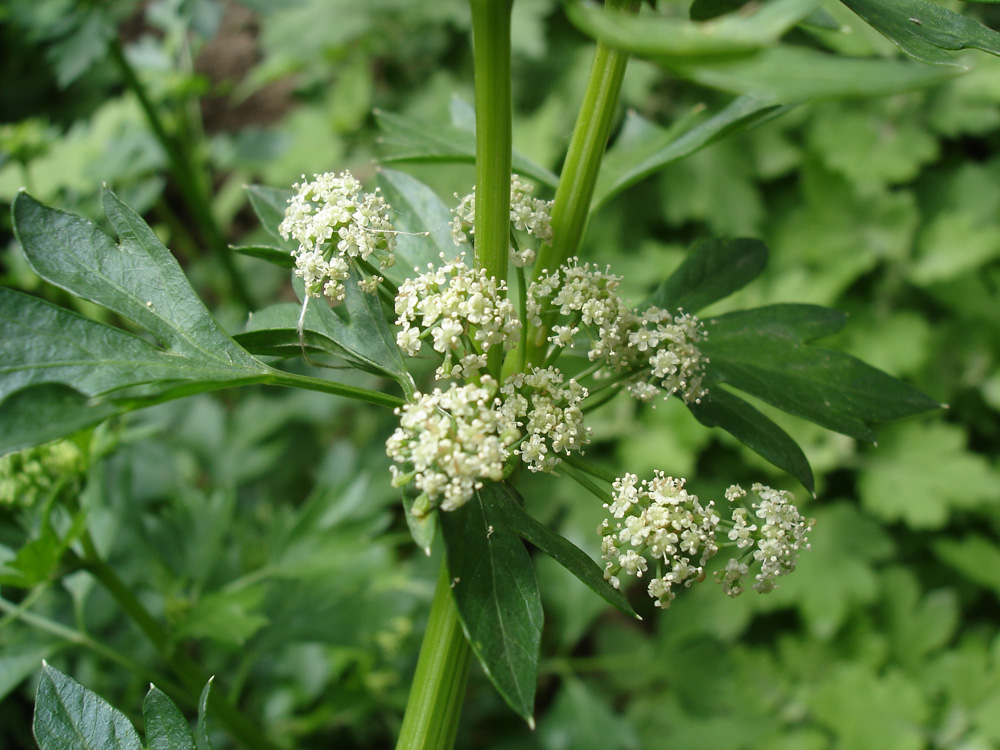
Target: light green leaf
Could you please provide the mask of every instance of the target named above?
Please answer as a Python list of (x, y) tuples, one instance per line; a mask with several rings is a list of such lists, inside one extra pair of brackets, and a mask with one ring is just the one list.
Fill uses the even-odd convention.
[(758, 240), (745, 238), (731, 239), (715, 238), (698, 242), (682, 263), (660, 287), (643, 303), (643, 307), (654, 306), (670, 311), (683, 310), (689, 313), (694, 313), (746, 286), (762, 272), (767, 263), (768, 253), (766, 245)]
[(541, 746), (545, 750), (638, 750), (640, 744), (630, 723), (583, 683), (575, 677), (568, 675), (560, 681), (560, 689), (553, 705), (539, 725), (538, 736)]
[(207, 681), (200, 695), (198, 705), (198, 718), (196, 728), (196, 737), (198, 750), (212, 750), (212, 744), (209, 736), (207, 724), (208, 705), (211, 693), (211, 688), (214, 680), (214, 676)]
[(34, 736), (41, 750), (143, 750), (137, 733), (126, 717), (99, 696), (49, 665), (44, 665), (37, 693), (33, 724)]
[(955, 58), (943, 50), (957, 51), (968, 48), (978, 49), (996, 55), (1000, 55), (1000, 34), (969, 17), (961, 15), (926, 0), (894, 0), (890, 3), (879, 0), (840, 0), (851, 10), (908, 54), (918, 60), (929, 63), (955, 64)]
[(722, 138), (749, 128), (780, 115), (785, 110), (771, 101), (762, 101), (750, 96), (744, 96), (736, 99), (713, 116), (678, 133), (671, 129), (662, 128), (634, 113), (628, 114), (620, 136), (603, 158), (592, 201), (592, 210), (596, 210), (627, 188), (671, 163), (692, 154)]
[(841, 312), (809, 305), (775, 305), (728, 314), (708, 321), (706, 340), (699, 345), (707, 360), (706, 383), (724, 382), (791, 414), (807, 419), (829, 429), (863, 440), (875, 440), (868, 423), (894, 420), (936, 408), (940, 405), (916, 389), (846, 354), (807, 345), (811, 341), (839, 330), (846, 318)]
[(60, 647), (53, 643), (43, 644), (32, 642), (18, 645), (6, 645), (0, 649), (0, 702), (30, 676), (35, 672), (44, 659), (49, 658)]
[(922, 666), (929, 654), (944, 647), (954, 636), (960, 614), (957, 595), (955, 589), (938, 589), (923, 595), (915, 572), (904, 568), (894, 568), (883, 573), (881, 601), (889, 623), (889, 642), (895, 658), (898, 662), (912, 668)]
[(739, 94), (751, 95), (759, 99), (788, 104), (819, 98), (883, 96), (921, 88), (943, 82), (963, 72), (961, 68), (950, 66), (929, 66), (884, 59), (847, 57), (829, 54), (802, 47), (779, 45), (762, 51), (751, 57), (734, 60), (705, 61), (690, 65), (670, 64), (671, 70), (680, 76), (705, 86)]
[(993, 590), (996, 595), (1000, 596), (1000, 547), (987, 537), (976, 534), (969, 534), (959, 539), (944, 537), (933, 542), (934, 553), (944, 562), (975, 583)]
[(913, 529), (931, 529), (944, 527), (954, 511), (997, 506), (1000, 501), (1000, 475), (990, 467), (985, 458), (966, 449), (966, 435), (961, 427), (943, 423), (901, 425), (887, 431), (878, 448), (868, 452), (859, 478), (859, 490), (862, 502), (873, 514), (887, 521), (902, 521)]
[(174, 702), (164, 693), (152, 685), (143, 702), (143, 715), (148, 750), (197, 750), (189, 724)]
[(497, 508), (503, 497), (500, 485), (488, 482), (463, 506), (453, 511), (439, 513), (439, 523), (446, 545), (448, 568), (453, 581), (453, 592), (465, 633), (486, 674), (511, 708), (529, 723), (533, 722), (534, 699), (537, 683), (543, 613), (531, 559), (517, 535), (507, 528)]
[(268, 618), (260, 612), (265, 589), (258, 586), (229, 591), (221, 590), (202, 596), (185, 618), (172, 632), (175, 639), (196, 638), (208, 638), (227, 645), (242, 646), (268, 623)]
[(650, 14), (628, 15), (588, 3), (574, 2), (567, 6), (567, 14), (572, 22), (585, 33), (609, 45), (633, 54), (663, 62), (696, 58), (733, 57), (752, 53), (778, 40), (782, 35), (820, 7), (822, 0), (773, 0), (756, 7), (752, 12), (740, 11), (720, 16), (703, 23), (688, 21)]
[(584, 552), (567, 539), (536, 520), (523, 509), (523, 501), (517, 492), (507, 484), (501, 484), (493, 494), (493, 508), (507, 528), (551, 557), (607, 602), (629, 616), (639, 618), (622, 593), (605, 580), (602, 569)]
[(984, 264), (1000, 257), (1000, 227), (987, 223), (971, 211), (960, 209), (940, 213), (930, 222), (919, 236), (916, 257), (910, 269), (910, 276), (915, 283), (923, 285), (952, 280), (961, 275), (974, 270)]

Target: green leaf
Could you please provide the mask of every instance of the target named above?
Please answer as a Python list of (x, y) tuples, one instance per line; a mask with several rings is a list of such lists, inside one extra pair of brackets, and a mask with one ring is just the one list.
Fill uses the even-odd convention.
[(261, 613), (264, 591), (262, 587), (256, 586), (230, 591), (216, 591), (201, 597), (187, 616), (171, 633), (176, 639), (195, 638), (208, 638), (227, 645), (242, 646), (268, 623), (268, 618)]
[(25, 448), (59, 438), (97, 424), (113, 416), (127, 411), (127, 407), (107, 402), (96, 402), (71, 387), (56, 383), (29, 386), (12, 393), (0, 402), (0, 454)]
[(569, 674), (560, 679), (560, 688), (553, 705), (539, 725), (538, 738), (544, 750), (612, 750), (635, 750), (641, 746), (628, 719), (608, 705), (609, 696), (599, 695), (590, 689), (580, 680)]
[(622, 593), (605, 580), (602, 569), (583, 551), (567, 539), (539, 522), (524, 510), (523, 501), (517, 492), (506, 483), (498, 486), (492, 497), (493, 509), (507, 529), (529, 542), (561, 565), (589, 588), (610, 604), (629, 616), (640, 619)]
[(985, 507), (997, 508), (1000, 501), (997, 490), (1000, 485), (1000, 477), (984, 457), (966, 449), (966, 433), (961, 427), (942, 423), (901, 425), (888, 431), (878, 448), (867, 455), (858, 482), (859, 493), (864, 506), (875, 515), (887, 521), (902, 521), (914, 529), (942, 528), (955, 512)]
[(211, 688), (214, 680), (214, 676), (207, 681), (200, 695), (198, 705), (198, 718), (196, 728), (196, 737), (199, 750), (212, 750), (212, 745), (208, 731), (207, 722), (208, 704), (211, 692)]
[(990, 589), (1000, 597), (1000, 549), (993, 540), (979, 534), (969, 534), (960, 539), (944, 537), (932, 542), (933, 549), (938, 558), (973, 582)]
[(439, 522), (446, 545), (448, 568), (453, 581), (454, 596), (466, 635), (485, 672), (506, 702), (529, 723), (533, 722), (534, 699), (537, 682), (543, 614), (536, 579), (530, 558), (518, 536), (507, 528), (497, 508), (504, 496), (499, 484), (489, 482), (471, 500), (457, 510), (439, 513)]
[(604, 9), (591, 3), (573, 2), (567, 6), (567, 16), (581, 31), (617, 49), (663, 62), (705, 57), (711, 58), (747, 55), (777, 41), (782, 35), (820, 7), (822, 0), (772, 0), (748, 12), (744, 9), (718, 17), (703, 23), (649, 14), (630, 15)]
[[(380, 158), (381, 163), (430, 162), (458, 162), (471, 164), (475, 162), (475, 132), (440, 123), (432, 123), (375, 109), (375, 116), (378, 124), (385, 134), (379, 142), (393, 150)], [(512, 168), (515, 173), (528, 177), (550, 188), (555, 188), (558, 183), (558, 176), (546, 168), (523, 156), (515, 150), (512, 155)]]
[(247, 246), (230, 246), (231, 250), (239, 254), (267, 261), (277, 266), (284, 268), (291, 269), (295, 267), (295, 261), (290, 252), (284, 249), (276, 247), (264, 245), (251, 245)]
[(707, 427), (721, 427), (749, 448), (799, 480), (810, 493), (815, 493), (813, 473), (806, 457), (799, 445), (780, 427), (750, 404), (720, 386), (716, 386), (698, 403), (688, 404), (688, 408), (700, 423)]
[(654, 306), (670, 311), (683, 310), (690, 313), (696, 312), (744, 287), (759, 275), (767, 265), (768, 253), (766, 245), (758, 240), (745, 238), (731, 239), (715, 238), (699, 242), (690, 252), (682, 263), (664, 283), (643, 303), (643, 307)]
[(295, 192), (289, 189), (282, 189), (258, 185), (249, 185), (245, 188), (252, 207), (256, 214), (263, 228), (279, 243), (279, 247), (286, 248), (290, 251), (296, 247), (296, 243), (281, 237), (278, 228), (284, 218), (289, 199), (294, 196)]
[(786, 304), (735, 312), (709, 320), (707, 327), (708, 336), (699, 346), (709, 362), (706, 368), (706, 380), (710, 393), (712, 383), (725, 382), (782, 410), (838, 432), (863, 440), (875, 441), (869, 423), (893, 420), (940, 407), (937, 402), (910, 386), (846, 354), (807, 345), (811, 340), (836, 332), (844, 324), (845, 316), (839, 312), (815, 306)]
[(1000, 55), (1000, 34), (969, 17), (958, 14), (926, 0), (895, 0), (891, 3), (874, 0), (840, 0), (853, 12), (915, 59), (930, 63), (956, 64), (955, 57), (944, 50), (955, 51), (970, 48), (978, 49), (995, 55)]
[(603, 158), (592, 201), (592, 210), (596, 210), (622, 191), (673, 162), (692, 154), (726, 136), (747, 129), (781, 114), (784, 110), (773, 102), (759, 100), (751, 96), (742, 96), (734, 100), (722, 110), (703, 122), (698, 123), (678, 134), (672, 129), (662, 128), (634, 113), (627, 114), (621, 135)]
[(183, 714), (169, 697), (155, 686), (151, 686), (143, 702), (143, 715), (148, 750), (196, 750), (195, 742), (189, 725)]
[(437, 512), (432, 512), (417, 516), (413, 511), (415, 499), (404, 490), (403, 495), (403, 503), (406, 521), (413, 540), (427, 556), (431, 555), (433, 541), (437, 526)]
[(96, 694), (47, 664), (43, 664), (43, 669), (37, 692), (33, 724), (33, 731), (40, 750), (143, 750), (138, 734), (125, 716)]
[(69, 32), (65, 34), (46, 51), (46, 57), (54, 63), (57, 81), (61, 88), (66, 88), (84, 74), (99, 60), (106, 56), (109, 43), (116, 37), (116, 24), (105, 8), (84, 6), (75, 10), (67, 19), (71, 25)]
[(396, 170), (379, 169), (378, 183), (386, 201), (392, 208), (392, 223), (402, 233), (396, 236), (396, 265), (386, 270), (384, 275), (398, 284), (411, 276), (416, 267), (423, 273), (429, 263), (436, 267), (441, 263), (440, 254), (444, 253), (447, 258), (455, 257), (460, 252), (452, 240), (450, 233), (451, 211), (430, 188), (407, 174)]
[(96, 225), (81, 217), (44, 206), (25, 193), (19, 193), (12, 207), (16, 235), (32, 268), (44, 279), (76, 295), (116, 312), (147, 330), (175, 353), (205, 362), (216, 362), (220, 368), (231, 372), (238, 368), (260, 373), (264, 368), (236, 344), (215, 321), (195, 293), (176, 260), (139, 216), (105, 187), (104, 207), (110, 223), (120, 237), (117, 245)]
[(41, 644), (34, 642), (14, 645), (5, 645), (0, 651), (0, 702), (24, 681), (36, 671), (40, 663), (58, 650), (59, 646), (51, 643)]
[(943, 82), (963, 72), (961, 68), (950, 66), (927, 66), (893, 60), (848, 57), (829, 54), (807, 48), (779, 45), (762, 51), (751, 57), (734, 60), (703, 61), (692, 65), (670, 64), (670, 69), (679, 76), (709, 87), (786, 104), (821, 98), (883, 96), (921, 88)]

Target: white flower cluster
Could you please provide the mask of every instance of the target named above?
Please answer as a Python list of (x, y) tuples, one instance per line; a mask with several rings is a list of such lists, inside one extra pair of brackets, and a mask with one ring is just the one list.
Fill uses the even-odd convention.
[[(510, 219), (515, 228), (534, 237), (542, 243), (551, 242), (553, 236), (550, 215), (553, 202), (531, 197), (535, 187), (523, 181), (518, 175), (513, 174), (511, 184), (510, 207)], [(471, 241), (474, 234), (475, 192), (464, 197), (459, 197), (459, 204), (452, 212), (456, 215), (451, 224), (451, 232), (453, 240), (458, 246)], [(519, 251), (512, 245), (510, 249), (510, 262), (519, 267), (530, 264), (535, 260), (535, 251), (529, 247)]]
[[(335, 301), (343, 300), (345, 293), (343, 282), (348, 278), (349, 265), (355, 258), (366, 262), (375, 250), (381, 251), (381, 268), (392, 266), (395, 243), (395, 233), (389, 217), (389, 208), (378, 191), (362, 196), (360, 182), (346, 171), (338, 175), (331, 173), (316, 175), (311, 182), (305, 180), (292, 186), (298, 191), (290, 200), (284, 219), (279, 226), (281, 237), (298, 241), (299, 247), (294, 253), (297, 275), (304, 279), (307, 294), (314, 297), (324, 295)], [(373, 276), (363, 281), (362, 289), (373, 294), (381, 277)]]
[(569, 455), (571, 451), (579, 451), (590, 441), (591, 429), (584, 426), (583, 415), (579, 403), (588, 396), (587, 389), (571, 378), (567, 383), (558, 368), (551, 367), (544, 369), (532, 369), (527, 373), (514, 374), (506, 379), (500, 391), (504, 401), (500, 407), (500, 416), (509, 427), (526, 433), (526, 438), (514, 451), (533, 472), (550, 470), (560, 463), (559, 453)]
[(667, 476), (658, 470), (651, 481), (643, 480), (639, 485), (637, 475), (627, 474), (615, 481), (612, 503), (605, 505), (614, 521), (605, 518), (598, 530), (602, 535), (602, 556), (606, 563), (604, 577), (617, 589), (620, 584), (619, 575), (622, 571), (640, 577), (649, 569), (647, 557), (655, 561), (659, 570), (650, 580), (647, 590), (658, 607), (667, 608), (675, 597), (673, 589), (677, 585), (690, 586), (692, 582), (703, 580), (705, 564), (718, 550), (715, 540), (716, 528), (720, 520), (711, 501), (703, 506), (698, 497), (684, 490), (685, 479)]
[[(740, 558), (731, 559), (724, 570), (714, 576), (726, 594), (735, 597), (743, 591), (743, 580), (750, 568), (745, 559), (762, 564), (753, 587), (762, 594), (775, 589), (775, 579), (794, 570), (799, 550), (809, 548), (806, 535), (812, 529), (813, 521), (804, 519), (792, 503), (793, 495), (756, 483), (751, 489), (759, 501), (746, 508), (741, 504), (733, 510), (731, 523), (721, 521), (712, 502), (705, 505), (684, 489), (685, 480), (672, 478), (656, 471), (653, 481), (638, 483), (636, 475), (628, 474), (614, 481), (612, 502), (605, 505), (610, 517), (604, 520), (598, 530), (602, 535), (602, 557), (606, 561), (605, 578), (618, 588), (621, 571), (640, 577), (649, 569), (649, 560), (655, 560), (666, 573), (649, 581), (648, 592), (658, 607), (668, 608), (675, 595), (672, 589), (679, 584), (687, 585), (705, 578), (704, 565), (720, 549), (716, 539), (719, 529), (729, 528), (728, 538), (739, 550), (746, 550)], [(726, 498), (732, 503), (742, 500), (748, 493), (735, 484), (726, 491)], [(752, 516), (761, 521), (760, 525), (750, 522)]]
[(431, 502), (446, 511), (453, 510), (466, 503), (483, 484), (483, 480), (499, 481), (502, 477), (504, 464), (509, 454), (508, 448), (519, 436), (515, 433), (504, 433), (498, 411), (497, 384), (487, 376), (481, 385), (452, 385), (446, 392), (438, 389), (427, 395), (416, 394), (414, 400), (395, 410), (401, 424), (386, 442), (387, 455), (398, 463), (411, 465), (412, 469), (403, 474), (396, 466), (390, 467), (394, 486), (400, 486), (412, 480)]
[(437, 379), (471, 377), (486, 367), (486, 354), (493, 345), (501, 345), (506, 349), (514, 348), (522, 325), (510, 301), (506, 299), (506, 283), (486, 276), (484, 269), (470, 268), (460, 257), (436, 268), (428, 265), (428, 271), (401, 284), (395, 300), (396, 323), (401, 329), (397, 335), (397, 345), (410, 356), (415, 356), (422, 348), (422, 338), (430, 333), (434, 350), (444, 355), (444, 361), (437, 373)]
[(556, 348), (571, 347), (582, 330), (590, 339), (589, 360), (602, 362), (614, 373), (634, 373), (628, 382), (628, 391), (639, 400), (649, 401), (662, 391), (666, 397), (679, 392), (686, 402), (698, 402), (706, 393), (702, 385), (704, 361), (696, 344), (704, 337), (703, 326), (696, 317), (678, 312), (676, 316), (651, 306), (640, 314), (633, 313), (617, 292), (621, 277), (587, 264), (580, 266), (572, 258), (568, 265), (551, 273), (543, 273), (529, 287), (526, 306), (529, 319), (536, 328), (543, 326), (543, 315), (555, 312), (565, 323), (551, 322), (549, 341)]
[[(753, 588), (760, 593), (767, 593), (776, 588), (775, 579), (794, 571), (800, 549), (809, 549), (807, 536), (815, 521), (803, 518), (792, 502), (795, 498), (788, 492), (776, 490), (756, 482), (750, 489), (760, 502), (753, 502), (748, 509), (741, 504), (733, 510), (733, 527), (728, 536), (738, 549), (749, 550), (742, 557), (751, 557), (761, 564), (760, 572), (756, 574)], [(749, 566), (742, 559), (732, 558), (725, 569), (715, 575), (727, 595), (735, 597), (744, 591), (743, 578), (749, 574)], [(735, 485), (726, 490), (726, 498), (733, 503), (740, 501), (748, 495), (742, 487)], [(760, 525), (751, 522), (753, 516), (760, 521)]]

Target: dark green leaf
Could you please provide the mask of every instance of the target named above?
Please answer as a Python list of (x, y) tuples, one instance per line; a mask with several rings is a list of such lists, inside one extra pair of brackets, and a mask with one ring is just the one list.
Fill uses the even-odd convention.
[(957, 64), (955, 57), (944, 50), (955, 51), (968, 48), (978, 49), (996, 55), (1000, 55), (1000, 34), (969, 17), (958, 14), (926, 0), (894, 0), (890, 3), (879, 0), (840, 0), (844, 4), (870, 25), (893, 42), (909, 55), (923, 62)]
[(894, 60), (870, 58), (856, 58), (829, 54), (802, 47), (780, 45), (764, 50), (750, 57), (736, 60), (700, 61), (696, 64), (684, 65), (671, 63), (670, 68), (677, 75), (705, 86), (739, 94), (748, 94), (764, 100), (789, 104), (820, 98), (883, 96), (921, 88), (943, 82), (963, 72), (959, 67), (928, 66)]
[(638, 55), (662, 61), (675, 59), (686, 60), (702, 57), (730, 57), (752, 53), (778, 40), (782, 35), (816, 10), (821, 4), (821, 0), (772, 0), (749, 12), (740, 11), (724, 15), (704, 23), (651, 14), (630, 15), (604, 9), (591, 3), (573, 2), (566, 9), (571, 21), (585, 33), (616, 48)]
[(658, 126), (637, 114), (628, 114), (619, 139), (608, 151), (603, 159), (592, 202), (593, 211), (627, 188), (671, 163), (696, 152), (727, 135), (744, 130), (781, 114), (784, 110), (772, 101), (763, 101), (750, 96), (744, 96), (736, 99), (710, 118), (678, 133)]
[(511, 531), (527, 541), (552, 558), (607, 602), (629, 616), (639, 618), (622, 593), (605, 580), (602, 569), (584, 552), (567, 539), (536, 520), (522, 508), (522, 499), (511, 486), (503, 484), (493, 494), (493, 507), (503, 524)]
[[(475, 162), (475, 136), (474, 132), (441, 123), (432, 123), (377, 110), (375, 114), (379, 127), (386, 133), (379, 141), (391, 149), (390, 153), (381, 157), (380, 161), (384, 163), (425, 162), (459, 162), (471, 164)], [(512, 155), (512, 168), (514, 172), (532, 179), (548, 187), (555, 188), (559, 177), (549, 170), (514, 151)]]
[(687, 404), (689, 409), (699, 422), (707, 427), (720, 427), (728, 432), (749, 448), (798, 479), (809, 492), (815, 493), (814, 479), (808, 460), (799, 446), (786, 432), (750, 404), (724, 389), (721, 385), (716, 385), (700, 403)]
[(745, 238), (729, 239), (715, 238), (699, 242), (675, 271), (642, 306), (654, 306), (671, 311), (682, 309), (687, 312), (694, 313), (742, 288), (760, 274), (767, 264), (768, 252), (766, 245), (758, 240)]
[(283, 220), (289, 199), (295, 195), (294, 191), (287, 189), (281, 189), (259, 185), (248, 185), (245, 189), (251, 204), (262, 226), (273, 238), (279, 242), (279, 246), (292, 250), (297, 244), (282, 237), (277, 229)]
[(297, 328), (302, 306), (294, 303), (280, 303), (253, 313), (248, 320), (246, 331), (234, 337), (239, 344), (255, 355), (286, 357), (300, 357), (304, 354), (327, 353), (349, 360), (351, 355), (333, 340), (315, 329), (323, 326), (316, 311), (319, 304), (326, 304), (324, 300), (312, 300), (306, 311), (301, 335)]
[(453, 591), (465, 633), (484, 670), (507, 703), (521, 716), (531, 723), (537, 682), (543, 614), (536, 579), (530, 558), (518, 536), (507, 529), (497, 509), (497, 503), (503, 500), (503, 490), (496, 483), (488, 483), (468, 503), (454, 511), (439, 513), (439, 522), (446, 545), (448, 566), (453, 582)]
[(868, 423), (892, 420), (940, 407), (937, 402), (908, 385), (843, 353), (807, 346), (807, 342), (834, 332), (842, 326), (845, 316), (838, 312), (811, 305), (775, 305), (731, 313), (709, 321), (707, 339), (699, 346), (709, 361), (706, 371), (706, 381), (711, 392), (712, 383), (725, 382), (791, 414), (807, 419), (827, 428), (859, 439), (875, 441)]
[(76, 295), (114, 311), (143, 327), (175, 353), (205, 362), (216, 362), (221, 368), (231, 372), (238, 368), (259, 373), (263, 368), (233, 341), (214, 320), (194, 291), (177, 262), (144, 221), (105, 187), (104, 205), (108, 218), (121, 240), (117, 245), (96, 225), (81, 217), (44, 206), (25, 193), (19, 193), (12, 207), (16, 234), (32, 267), (42, 278)]
[(183, 714), (169, 697), (155, 686), (151, 686), (143, 702), (143, 716), (148, 750), (197, 750), (189, 725)]
[[(450, 230), (451, 212), (430, 188), (405, 173), (390, 169), (380, 169), (378, 182), (386, 201), (392, 208), (392, 221), (397, 230), (404, 233), (396, 236), (396, 265), (386, 271), (384, 275), (398, 284), (412, 275), (415, 268), (425, 271), (428, 264), (436, 266), (440, 264), (440, 254), (444, 253), (448, 259), (457, 256), (460, 251), (451, 239)], [(429, 236), (421, 236), (426, 232), (430, 232)]]
[(249, 246), (229, 246), (232, 251), (246, 256), (264, 260), (280, 267), (290, 269), (295, 267), (295, 261), (290, 252), (284, 249), (276, 247), (263, 245), (251, 245)]
[(127, 718), (96, 694), (45, 663), (38, 687), (33, 724), (35, 738), (41, 750), (143, 750), (139, 737)]
[(70, 387), (57, 383), (50, 383), (30, 386), (12, 393), (0, 402), (0, 454), (29, 447), (56, 439), (97, 424), (128, 409), (110, 402), (95, 401)]

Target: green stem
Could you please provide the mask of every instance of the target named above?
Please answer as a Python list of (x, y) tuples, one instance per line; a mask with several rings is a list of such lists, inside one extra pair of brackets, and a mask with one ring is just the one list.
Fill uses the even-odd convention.
[(193, 161), (188, 149), (182, 147), (178, 139), (170, 134), (135, 70), (129, 62), (119, 41), (115, 40), (110, 43), (110, 55), (122, 76), (128, 89), (135, 95), (154, 135), (166, 152), (172, 175), (178, 184), (183, 200), (202, 232), (211, 252), (222, 266), (229, 279), (233, 292), (244, 307), (252, 309), (253, 303), (241, 275), (235, 265), (223, 232), (211, 210), (211, 188)]
[[(512, 0), (469, 0), (472, 9), (475, 82), (476, 134), (476, 201), (475, 224), (475, 264), (499, 281), (506, 281), (510, 238), (510, 195), (512, 136), (511, 61), (510, 45)], [(503, 356), (502, 347), (493, 347), (488, 354), (488, 368), (495, 378), (500, 379)]]
[[(553, 271), (578, 253), (587, 222), (592, 198), (600, 166), (615, 118), (620, 93), (629, 55), (600, 41), (596, 48), (584, 97), (560, 177), (551, 214), (553, 243), (540, 248), (535, 266), (535, 279), (545, 270)], [(607, 9), (628, 13), (638, 12), (642, 0), (606, 0)], [(528, 337), (533, 350), (529, 353), (529, 360), (538, 363), (547, 334)]]
[(447, 750), (453, 747), (462, 706), (471, 658), (471, 650), (462, 630), (452, 592), (446, 561), (442, 560), (441, 568), (398, 741), (396, 746), (397, 750)]
[(269, 374), (257, 381), (265, 384), (299, 388), (327, 393), (390, 408), (395, 408), (404, 404), (404, 400), (396, 396), (368, 389), (272, 369)]
[[(211, 676), (198, 662), (181, 649), (176, 648), (168, 632), (146, 609), (132, 591), (117, 575), (101, 556), (87, 531), (81, 539), (84, 551), (83, 567), (97, 579), (134, 623), (142, 630), (183, 685), (186, 696), (191, 697), (198, 695)], [(220, 690), (210, 692), (209, 704), (212, 714), (227, 727), (230, 732), (243, 746), (252, 750), (278, 750), (278, 746), (270, 741), (262, 730), (251, 722), (234, 706)]]

